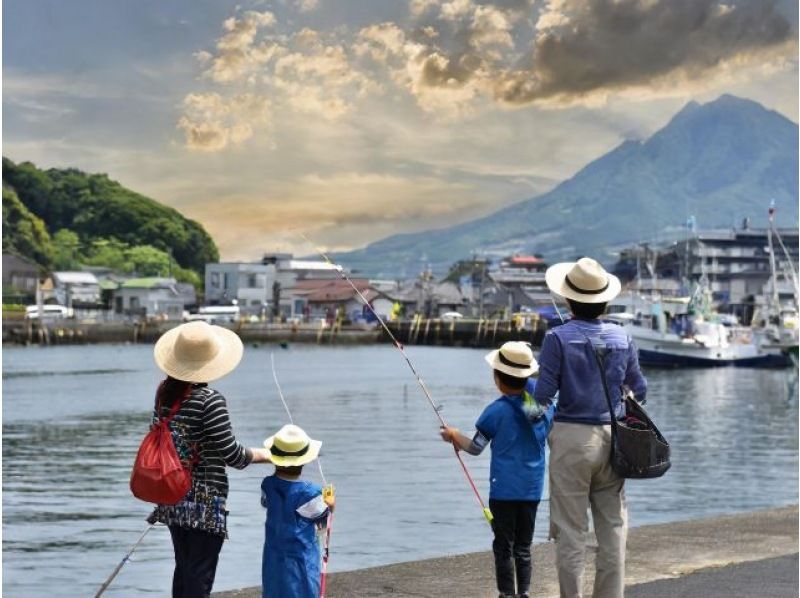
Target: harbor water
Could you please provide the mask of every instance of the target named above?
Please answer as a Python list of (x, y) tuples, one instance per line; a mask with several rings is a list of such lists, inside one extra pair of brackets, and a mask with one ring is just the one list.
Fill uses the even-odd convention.
[[(337, 487), (337, 511), (331, 550), (330, 570), (346, 570), (387, 563), (489, 549), (492, 535), (452, 452), (437, 436), (438, 421), (397, 350), (384, 345), (341, 348), (311, 346), (247, 347), (239, 369), (214, 385), (227, 397), (236, 436), (248, 446), (258, 446), (288, 420), (272, 380), (269, 355), (274, 351), (277, 373), (296, 422), (323, 442), (322, 461), (327, 479)], [(3, 592), (12, 597), (92, 596), (146, 527), (149, 506), (131, 497), (127, 480), (138, 444), (146, 432), (159, 373), (153, 363), (150, 345), (5, 348), (3, 359)], [(631, 526), (688, 519), (798, 502), (798, 410), (795, 370), (714, 369), (645, 371), (650, 384), (648, 409), (673, 446), (673, 467), (663, 479), (627, 483)], [(408, 350), (449, 423), (469, 432), (481, 409), (497, 395), (481, 350), (410, 346)], [(270, 466), (256, 465), (231, 473), (229, 539), (222, 552), (215, 585), (217, 590), (259, 585), (264, 513), (259, 503), (261, 478), (273, 471)], [(167, 594), (171, 583), (172, 549), (166, 528), (153, 529), (105, 595)], [(489, 452), (465, 459), (486, 499)], [(548, 510), (544, 502), (537, 518), (536, 541), (546, 541)], [(305, 471), (310, 479), (319, 479), (314, 466)]]

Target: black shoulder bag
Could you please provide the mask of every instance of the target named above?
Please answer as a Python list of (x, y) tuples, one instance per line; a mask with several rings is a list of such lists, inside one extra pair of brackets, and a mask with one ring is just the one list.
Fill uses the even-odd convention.
[(625, 420), (618, 421), (615, 415), (606, 378), (605, 367), (605, 357), (609, 349), (597, 349), (587, 336), (596, 359), (600, 372), (611, 421), (612, 442), (611, 461), (612, 468), (620, 477), (639, 479), (661, 477), (671, 467), (670, 454), (670, 446), (641, 405), (631, 394), (624, 394), (622, 398), (626, 413)]

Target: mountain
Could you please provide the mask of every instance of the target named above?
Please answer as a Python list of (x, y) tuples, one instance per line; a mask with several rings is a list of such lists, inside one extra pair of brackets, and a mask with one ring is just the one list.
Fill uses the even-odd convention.
[(394, 276), (403, 271), (410, 275), (419, 271), (423, 262), (428, 262), (440, 274), (456, 260), (468, 258), (477, 251), (494, 258), (517, 252), (541, 253), (550, 263), (589, 254), (607, 263), (613, 261), (614, 250), (637, 242), (672, 239), (683, 233), (686, 218), (694, 214), (699, 229), (739, 226), (745, 217), (751, 217), (753, 226), (765, 226), (768, 202), (775, 198), (780, 222), (784, 226), (798, 225), (798, 124), (750, 100), (725, 95), (703, 105), (691, 101), (662, 128), (645, 141), (626, 141), (545, 194), (518, 203), (482, 218), (448, 228), (389, 237), (356, 251), (336, 254), (336, 260), (348, 267), (375, 276)]
[[(75, 254), (74, 259), (61, 259), (65, 263), (79, 261), (96, 265), (136, 267), (137, 271), (148, 267), (158, 271), (162, 270), (161, 262), (171, 259), (181, 267), (195, 272), (190, 281), (200, 280), (204, 275), (205, 263), (218, 261), (219, 255), (215, 243), (199, 223), (186, 218), (177, 211), (124, 187), (104, 174), (88, 174), (75, 169), (40, 169), (30, 162), (16, 164), (4, 156), (2, 169), (3, 189), (3, 248), (33, 259), (44, 267), (59, 266), (56, 248), (50, 247), (51, 239), (61, 241), (62, 253), (70, 248)], [(22, 229), (16, 222), (25, 223)]]

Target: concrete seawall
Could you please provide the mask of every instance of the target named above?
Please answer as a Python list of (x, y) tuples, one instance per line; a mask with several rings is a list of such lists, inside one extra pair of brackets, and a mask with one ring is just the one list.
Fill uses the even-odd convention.
[[(626, 575), (626, 594), (633, 596), (797, 596), (797, 562), (798, 542), (798, 506), (793, 506), (706, 519), (633, 528), (629, 530)], [(497, 596), (494, 584), (492, 555), (487, 551), (337, 573), (330, 575), (328, 597), (333, 598), (382, 598), (440, 597), (487, 598)], [(531, 596), (558, 597), (553, 543), (534, 546), (534, 579)], [(587, 569), (585, 579), (585, 595), (590, 597), (596, 547), (590, 543), (587, 552)], [(215, 598), (257, 598), (261, 595), (259, 587), (214, 594)], [(737, 592), (723, 588), (725, 580), (741, 590)], [(696, 590), (677, 585), (691, 579)], [(758, 590), (745, 589), (749, 580)], [(335, 539), (331, 559), (336, 559)]]

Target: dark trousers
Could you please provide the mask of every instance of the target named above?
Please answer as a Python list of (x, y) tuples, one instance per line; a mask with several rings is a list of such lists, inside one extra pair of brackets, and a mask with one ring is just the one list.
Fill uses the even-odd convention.
[(172, 537), (175, 556), (175, 568), (173, 577), (172, 592), (173, 598), (209, 598), (213, 584), (219, 555), (223, 542), (223, 536), (199, 530), (188, 529), (175, 526), (168, 526)]
[(493, 550), (495, 562), (497, 586), (500, 593), (512, 596), (525, 594), (529, 592), (532, 573), (531, 546), (535, 524), (535, 519), (539, 501), (512, 501), (489, 499), (490, 507), (493, 517), (492, 527), (494, 532)]

